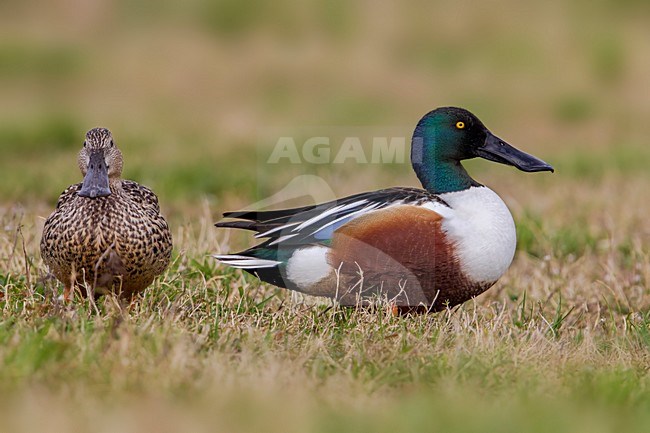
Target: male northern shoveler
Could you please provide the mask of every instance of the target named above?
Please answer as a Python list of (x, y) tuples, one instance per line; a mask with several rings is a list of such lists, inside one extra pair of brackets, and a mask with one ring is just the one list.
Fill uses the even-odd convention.
[(469, 176), (459, 161), (478, 157), (513, 166), (525, 172), (554, 171), (550, 165), (513, 147), (491, 133), (480, 120), (467, 110), (453, 107), (443, 107), (430, 112), (419, 121), (412, 138), (411, 160), (413, 168), (425, 189), (398, 187), (363, 193), (319, 205), (284, 210), (228, 212), (223, 216), (239, 220), (216, 223), (217, 227), (237, 228), (256, 231), (256, 238), (266, 238), (264, 242), (240, 253), (214, 256), (225, 264), (245, 270), (272, 284), (312, 295), (335, 298), (343, 305), (357, 305), (376, 295), (399, 307), (424, 307), (433, 311), (461, 303), (481, 293), (493, 285), (508, 268), (514, 256), (516, 241), (515, 225), (508, 209), (498, 195)]
[[(95, 128), (88, 132), (78, 158), (78, 164), (84, 178), (82, 183), (71, 185), (60, 196), (55, 210), (45, 222), (41, 244), (41, 253), (45, 262), (57, 279), (64, 284), (64, 298), (68, 299), (73, 286), (85, 284), (97, 294), (113, 291), (129, 297), (150, 285), (154, 278), (166, 269), (170, 261), (172, 249), (172, 240), (168, 226), (160, 211), (157, 197), (151, 190), (135, 182), (121, 179), (123, 163), (122, 152), (116, 147), (109, 129)], [(83, 296), (87, 290), (81, 290)]]

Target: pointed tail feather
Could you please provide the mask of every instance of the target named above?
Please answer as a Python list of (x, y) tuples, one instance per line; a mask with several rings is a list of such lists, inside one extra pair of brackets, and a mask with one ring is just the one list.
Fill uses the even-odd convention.
[(215, 226), (219, 228), (230, 228), (257, 231), (257, 223), (253, 221), (245, 221), (240, 220), (236, 221), (223, 221), (215, 223)]
[(223, 213), (223, 218), (234, 218), (252, 221), (263, 222), (279, 222), (287, 220), (297, 214), (315, 209), (318, 206), (312, 205), (302, 207), (289, 209), (274, 210), (256, 211), (245, 210), (243, 211), (232, 211)]
[(213, 255), (214, 258), (227, 265), (233, 267), (247, 270), (252, 269), (274, 268), (283, 263), (280, 261), (265, 259), (244, 255), (238, 254), (225, 254), (223, 255)]
[(283, 276), (282, 265), (281, 261), (266, 259), (241, 254), (234, 254), (214, 255), (212, 256), (224, 264), (232, 267), (241, 269), (255, 276), (261, 280), (279, 287), (287, 287), (290, 283), (286, 281)]

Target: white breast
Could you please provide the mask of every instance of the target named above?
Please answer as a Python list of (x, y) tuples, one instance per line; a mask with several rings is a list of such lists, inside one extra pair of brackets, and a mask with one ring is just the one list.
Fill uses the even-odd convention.
[(443, 217), (442, 228), (454, 243), (461, 267), (466, 276), (475, 282), (492, 283), (502, 276), (511, 264), (516, 246), (516, 233), (513, 218), (505, 204), (497, 194), (485, 186), (470, 188), (462, 191), (440, 194), (440, 198), (449, 204), (453, 211)]

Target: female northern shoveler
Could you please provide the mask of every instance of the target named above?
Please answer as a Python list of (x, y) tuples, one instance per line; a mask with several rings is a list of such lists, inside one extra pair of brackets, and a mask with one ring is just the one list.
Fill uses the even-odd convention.
[(432, 311), (462, 303), (491, 287), (508, 268), (513, 258), (516, 244), (515, 226), (510, 212), (496, 193), (472, 179), (459, 161), (476, 157), (514, 166), (525, 172), (554, 171), (550, 165), (511, 146), (491, 133), (478, 118), (465, 109), (444, 106), (430, 112), (419, 121), (412, 138), (411, 160), (414, 170), (425, 189), (393, 188), (359, 194), (328, 203), (287, 210), (228, 212), (223, 216), (240, 220), (216, 223), (217, 227), (239, 228), (256, 231), (256, 238), (267, 238), (263, 243), (240, 253), (214, 256), (225, 264), (245, 270), (272, 284), (312, 295), (335, 298), (343, 305), (356, 305), (376, 295), (400, 307), (426, 307)]
[[(64, 298), (68, 299), (74, 285), (85, 285), (98, 295), (110, 290), (128, 297), (148, 287), (155, 277), (166, 269), (170, 261), (172, 249), (172, 240), (168, 226), (160, 211), (156, 195), (149, 189), (135, 182), (121, 179), (123, 160), (121, 152), (115, 145), (110, 130), (102, 128), (94, 128), (88, 132), (78, 158), (79, 167), (84, 177), (83, 183), (71, 185), (60, 196), (55, 210), (45, 222), (41, 244), (41, 253), (45, 262), (57, 279), (64, 284)], [(81, 290), (83, 296), (87, 290)]]

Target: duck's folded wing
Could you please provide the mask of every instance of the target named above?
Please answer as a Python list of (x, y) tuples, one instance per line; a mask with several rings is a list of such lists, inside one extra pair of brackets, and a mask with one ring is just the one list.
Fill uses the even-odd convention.
[(328, 243), (337, 229), (352, 220), (377, 210), (400, 205), (418, 205), (428, 202), (438, 203), (447, 206), (439, 197), (424, 190), (413, 188), (389, 188), (350, 196), (337, 200), (317, 205), (282, 210), (262, 211), (245, 211), (224, 213), (224, 217), (237, 219), (230, 221), (223, 221), (216, 224), (217, 227), (251, 230), (257, 232), (254, 237), (267, 239), (263, 245), (268, 247), (280, 244), (288, 246), (294, 246), (303, 244)]

